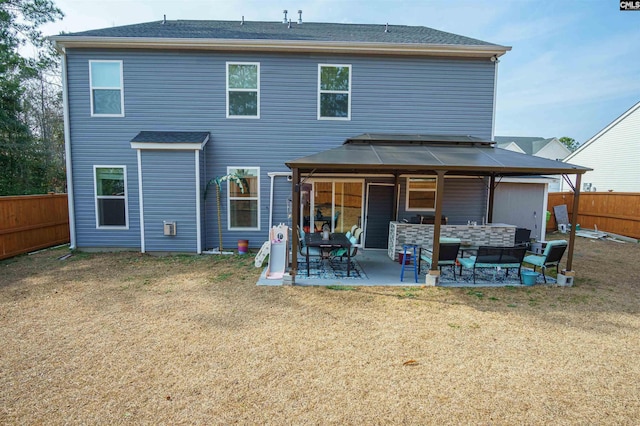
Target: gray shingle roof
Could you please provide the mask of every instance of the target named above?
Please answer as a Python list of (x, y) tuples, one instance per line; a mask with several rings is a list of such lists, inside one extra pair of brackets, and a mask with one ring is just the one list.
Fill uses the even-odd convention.
[(169, 20), (144, 23), (65, 34), (64, 37), (78, 37), (155, 38), (196, 39), (259, 40), (277, 40), (319, 42), (388, 43), (449, 45), (466, 46), (499, 46), (492, 43), (420, 26), (388, 25), (388, 32), (385, 32), (385, 25), (358, 24), (316, 23), (291, 24), (290, 30), (287, 24), (275, 22), (246, 21), (241, 26), (240, 21)]
[(494, 139), (498, 144), (499, 148), (505, 146), (512, 142), (519, 146), (525, 153), (529, 155), (533, 155), (539, 151), (552, 141), (555, 138), (531, 137), (525, 137), (503, 136), (495, 136)]
[(154, 131), (141, 131), (130, 141), (134, 143), (186, 143), (204, 143), (209, 138), (209, 132), (188, 132)]

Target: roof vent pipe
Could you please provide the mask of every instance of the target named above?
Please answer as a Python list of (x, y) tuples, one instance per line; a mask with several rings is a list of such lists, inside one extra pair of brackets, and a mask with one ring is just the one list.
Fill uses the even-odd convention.
[(240, 25), (244, 25), (244, 16), (243, 14)]
[(163, 25), (166, 24), (166, 14), (164, 14), (163, 17), (163, 21), (162, 23)]
[(287, 15), (288, 11), (287, 10), (283, 10), (284, 15), (283, 22), (285, 24), (289, 23), (288, 22)]
[(390, 24), (386, 23), (384, 32), (387, 33), (389, 32), (389, 25)]
[(289, 19), (288, 22), (288, 28), (291, 29), (291, 19)]
[(302, 24), (302, 10), (298, 10), (299, 18), (297, 24)]

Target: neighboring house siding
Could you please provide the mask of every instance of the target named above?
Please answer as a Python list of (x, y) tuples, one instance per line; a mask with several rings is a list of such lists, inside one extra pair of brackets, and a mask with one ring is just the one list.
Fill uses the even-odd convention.
[[(140, 130), (169, 131), (209, 131), (212, 135), (206, 151), (205, 181), (226, 174), (226, 166), (260, 167), (261, 231), (227, 231), (225, 189), (222, 198), (224, 245), (233, 247), (239, 238), (249, 239), (251, 246), (257, 246), (267, 238), (270, 181), (267, 172), (288, 170), (283, 162), (340, 145), (346, 138), (368, 132), (440, 134), (461, 134), (490, 139), (494, 89), (494, 63), (483, 59), (356, 57), (323, 55), (245, 54), (206, 52), (81, 50), (67, 49), (71, 130), (78, 246), (103, 246), (115, 243), (120, 246), (139, 247), (139, 223), (136, 155), (128, 143)], [(95, 163), (128, 165), (129, 231), (96, 231), (92, 192), (91, 166)], [(90, 118), (89, 75), (88, 60), (110, 59), (123, 60), (124, 118)], [(260, 62), (260, 119), (226, 119), (225, 68), (227, 61)], [(320, 63), (352, 64), (351, 121), (317, 120), (317, 95), (318, 67)], [(285, 211), (290, 187), (285, 178), (276, 177), (273, 224), (288, 219)], [(207, 246), (217, 245), (216, 206), (209, 198), (206, 203)]]
[(559, 142), (552, 141), (537, 152), (534, 155), (538, 157), (546, 158), (554, 160), (563, 159), (570, 154), (570, 151)]
[[(157, 251), (180, 252), (196, 252), (197, 235), (196, 230), (195, 161), (194, 151), (142, 151), (142, 166), (145, 237), (145, 249), (150, 252)], [(163, 221), (175, 221), (177, 225), (177, 234), (173, 236), (164, 236), (163, 231)]]
[[(594, 170), (585, 173), (582, 178), (582, 184), (589, 183), (599, 192), (612, 190), (618, 192), (640, 192), (640, 102), (630, 113), (601, 134), (586, 142), (584, 146), (564, 160), (567, 162), (591, 168)], [(563, 182), (563, 191), (570, 191), (567, 184)], [(571, 181), (575, 182), (575, 176), (570, 176)]]

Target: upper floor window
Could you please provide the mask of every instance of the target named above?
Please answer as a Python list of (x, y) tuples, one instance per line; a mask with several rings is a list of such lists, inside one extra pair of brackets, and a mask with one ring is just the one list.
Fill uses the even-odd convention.
[(94, 166), (95, 207), (96, 211), (96, 228), (128, 229), (126, 170), (126, 166)]
[(431, 211), (435, 209), (435, 203), (437, 184), (437, 178), (417, 177), (408, 177), (407, 180), (406, 203), (406, 211)]
[(227, 184), (228, 206), (228, 230), (260, 230), (260, 167), (254, 167), (243, 168), (237, 167), (227, 167), (227, 173), (236, 175), (242, 183), (242, 187), (234, 180), (229, 180)]
[(342, 65), (320, 64), (318, 75), (318, 119), (350, 120), (351, 95), (351, 65)]
[(260, 63), (227, 62), (227, 118), (260, 118)]
[(123, 75), (122, 67), (123, 62), (119, 60), (97, 60), (93, 61), (89, 61), (90, 79), (91, 116), (105, 116), (120, 117), (124, 116)]

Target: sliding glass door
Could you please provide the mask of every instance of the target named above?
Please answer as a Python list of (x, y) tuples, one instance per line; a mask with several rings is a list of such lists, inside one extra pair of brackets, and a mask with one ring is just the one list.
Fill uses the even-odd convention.
[(301, 211), (303, 230), (310, 232), (320, 232), (325, 224), (329, 226), (331, 232), (347, 233), (354, 225), (362, 226), (363, 194), (364, 182), (360, 180), (317, 180), (311, 181), (311, 188), (307, 187), (303, 189)]

